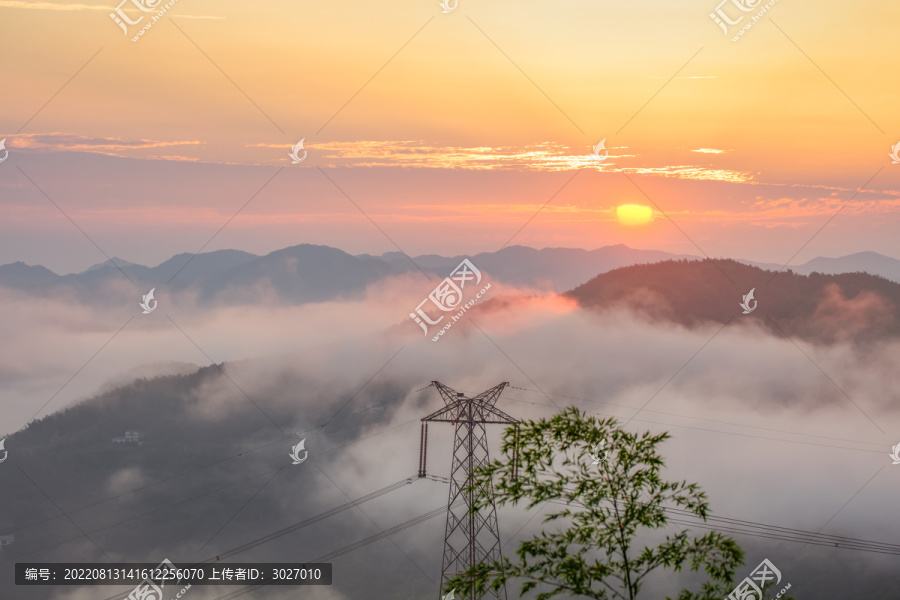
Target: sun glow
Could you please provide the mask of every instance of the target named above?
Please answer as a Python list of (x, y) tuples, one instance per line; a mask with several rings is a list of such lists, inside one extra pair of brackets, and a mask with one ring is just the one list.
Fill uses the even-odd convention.
[(620, 223), (627, 226), (643, 225), (651, 221), (653, 217), (653, 211), (651, 207), (633, 204), (619, 205), (616, 210), (617, 217)]

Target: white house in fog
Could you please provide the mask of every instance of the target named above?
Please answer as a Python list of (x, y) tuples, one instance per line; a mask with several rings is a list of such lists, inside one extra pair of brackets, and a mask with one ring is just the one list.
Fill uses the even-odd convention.
[(144, 434), (140, 432), (136, 431), (126, 431), (124, 437), (116, 437), (112, 439), (112, 443), (119, 443), (126, 444), (135, 443), (140, 444), (143, 442)]

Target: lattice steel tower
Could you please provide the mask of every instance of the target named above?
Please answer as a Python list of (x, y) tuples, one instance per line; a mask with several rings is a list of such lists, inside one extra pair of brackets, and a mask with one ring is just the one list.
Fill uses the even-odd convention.
[[(486, 424), (513, 424), (519, 421), (494, 406), (504, 388), (509, 384), (504, 382), (474, 397), (470, 398), (434, 380), (431, 384), (440, 392), (446, 406), (422, 419), (419, 477), (426, 476), (427, 436), (427, 422), (448, 422), (455, 425), (455, 431), (450, 478), (450, 485), (442, 567), (441, 592), (449, 580), (476, 564), (501, 560), (500, 536), (496, 508), (493, 498), (493, 486), (489, 484), (476, 490), (466, 490), (470, 475), (476, 468), (489, 462)], [(479, 600), (486, 597), (501, 600), (508, 600), (504, 588), (497, 592), (490, 590), (484, 595), (476, 597), (473, 590), (456, 590), (456, 600)], [(490, 499), (487, 508), (478, 513), (471, 512), (476, 494)]]

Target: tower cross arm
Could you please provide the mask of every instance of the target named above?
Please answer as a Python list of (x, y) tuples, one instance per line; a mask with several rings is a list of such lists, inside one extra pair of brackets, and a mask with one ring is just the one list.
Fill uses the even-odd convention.
[(493, 406), (486, 406), (482, 409), (485, 413), (483, 422), (488, 423), (492, 423), (515, 424), (520, 422), (520, 421)]
[(479, 402), (491, 407), (495, 405), (501, 394), (504, 389), (509, 386), (509, 382), (503, 382), (483, 392), (474, 398), (475, 401)]
[(465, 412), (470, 402), (467, 398), (440, 409), (420, 420), (424, 422), (442, 422), (473, 421), (479, 423), (504, 424), (511, 424), (518, 423), (518, 420), (493, 406), (489, 406), (482, 404), (476, 404), (471, 400), (474, 419)]
[(438, 390), (441, 396), (444, 401), (445, 405), (449, 405), (456, 401), (461, 395), (459, 392), (437, 381), (432, 381), (432, 385)]

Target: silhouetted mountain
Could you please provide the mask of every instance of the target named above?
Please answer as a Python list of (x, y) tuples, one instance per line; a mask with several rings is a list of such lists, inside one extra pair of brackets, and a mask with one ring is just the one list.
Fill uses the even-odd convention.
[[(438, 280), (448, 275), (465, 257), (420, 256), (411, 259), (399, 252), (388, 253), (380, 257), (365, 255), (353, 256), (337, 249), (318, 245), (302, 244), (259, 256), (236, 250), (222, 250), (195, 255), (187, 253), (179, 254), (155, 267), (146, 267), (115, 258), (78, 273), (60, 276), (42, 267), (32, 267), (19, 263), (0, 267), (0, 285), (43, 296), (63, 296), (98, 305), (113, 305), (126, 300), (121, 294), (134, 292), (121, 284), (130, 278), (142, 293), (158, 287), (157, 297), (164, 292), (191, 290), (205, 303), (226, 304), (273, 302), (296, 304), (358, 297), (370, 283), (391, 275), (418, 274), (420, 268)], [(638, 250), (619, 245), (589, 251), (578, 249), (534, 249), (516, 245), (493, 253), (483, 253), (468, 258), (495, 282), (521, 286), (530, 286), (558, 292), (568, 289), (602, 272), (625, 265), (651, 262), (680, 257), (666, 252)]]
[[(420, 276), (420, 268), (438, 281), (448, 275), (466, 256), (421, 255), (411, 259), (397, 251), (380, 256), (352, 255), (332, 247), (302, 244), (259, 256), (236, 250), (222, 250), (199, 254), (181, 253), (153, 268), (115, 258), (78, 273), (61, 276), (43, 267), (27, 265), (21, 262), (0, 266), (0, 286), (43, 297), (53, 296), (97, 306), (120, 306), (152, 288), (157, 288), (157, 297), (173, 292), (189, 292), (208, 305), (269, 303), (298, 304), (360, 297), (368, 285), (388, 276), (407, 274)], [(468, 257), (492, 282), (558, 292), (569, 290), (597, 275), (623, 267), (679, 259), (700, 260), (696, 257), (615, 245), (591, 250), (558, 248), (534, 249), (518, 245)], [(800, 274), (816, 272), (835, 273), (860, 271), (880, 275), (900, 283), (900, 261), (870, 251), (841, 258), (817, 258), (792, 270)]]
[(259, 258), (257, 255), (237, 250), (219, 250), (200, 254), (183, 253), (176, 255), (154, 268), (154, 275), (163, 281), (171, 281), (170, 285), (177, 289), (182, 289), (194, 282), (214, 280), (231, 270), (241, 266)]
[[(862, 341), (900, 335), (900, 285), (884, 278), (863, 273), (801, 275), (792, 271), (774, 272), (727, 259), (708, 259), (701, 261), (670, 261), (622, 268), (600, 275), (564, 294), (577, 300), (582, 307), (599, 310), (626, 308), (636, 311), (654, 320), (670, 321), (689, 327), (704, 323), (729, 323), (738, 319), (750, 321), (778, 335), (796, 336), (813, 342), (828, 343), (844, 340)], [(740, 305), (743, 298), (753, 288), (757, 308), (745, 316)]]
[(27, 289), (31, 287), (58, 281), (61, 277), (43, 266), (30, 266), (20, 261), (0, 266), (0, 284), (10, 288)]
[[(356, 460), (345, 448), (374, 427), (385, 429), (407, 391), (397, 383), (371, 383), (365, 391), (335, 389), (323, 399), (323, 389), (291, 372), (281, 372), (266, 388), (253, 402), (239, 392), (221, 373), (229, 365), (211, 365), (184, 374), (136, 380), (34, 422), (8, 438), (6, 447), (13, 449), (3, 467), (3, 489), (17, 492), (0, 494), (0, 534), (15, 534), (15, 543), (0, 552), (0, 566), (7, 575), (16, 561), (35, 560), (108, 563), (112, 555), (123, 561), (156, 563), (166, 556), (181, 567), (205, 559), (346, 503), (348, 499), (324, 473), (334, 474)], [(300, 528), (289, 537), (276, 536), (267, 543), (238, 552), (229, 560), (251, 562), (305, 562), (381, 531), (356, 510), (344, 510)], [(380, 597), (392, 600), (423, 596), (435, 586), (417, 577), (417, 569), (398, 551), (387, 551), (383, 545), (364, 548), (340, 564), (354, 566), (354, 581), (342, 581), (353, 597), (363, 597), (368, 585), (396, 591)], [(416, 515), (434, 507), (431, 501), (422, 502), (399, 485), (390, 500), (407, 504)], [(303, 431), (310, 454), (307, 463), (293, 467), (287, 453), (299, 439), (293, 430)], [(385, 478), (378, 489), (415, 473), (413, 462), (384, 469)], [(32, 600), (59, 598), (58, 588), (29, 588), (14, 597)], [(142, 443), (112, 443), (128, 430), (142, 433)], [(114, 585), (92, 593), (101, 599), (122, 590)], [(443, 523), (437, 518), (431, 524), (432, 537), (440, 540)], [(391, 581), (397, 577), (414, 582), (412, 591)], [(440, 562), (440, 546), (434, 543), (429, 560)], [(48, 498), (58, 499), (72, 522)], [(363, 410), (375, 402), (384, 410)]]
[[(825, 274), (853, 273), (857, 272), (880, 276), (900, 284), (900, 261), (871, 251), (866, 251), (838, 258), (818, 257), (800, 265), (791, 265), (790, 269), (796, 273), (807, 275), (815, 272)], [(772, 271), (778, 271), (783, 269), (783, 264), (765, 263), (743, 260), (739, 260), (738, 262)]]
[(880, 276), (900, 284), (900, 261), (874, 252), (867, 251), (837, 258), (829, 258), (819, 257), (792, 269), (796, 272), (804, 274), (815, 272), (826, 274), (832, 274), (862, 272)]
[(93, 265), (83, 272), (93, 271), (109, 267), (126, 269), (132, 267), (140, 267), (142, 266), (117, 257), (110, 258), (112, 259)]
[(388, 275), (406, 272), (379, 259), (353, 256), (335, 248), (305, 244), (277, 251), (261, 257), (241, 251), (223, 250), (195, 255), (186, 253), (180, 254), (153, 268), (114, 259), (93, 267), (81, 273), (60, 276), (42, 267), (31, 267), (20, 262), (0, 267), (0, 285), (40, 296), (66, 297), (85, 303), (102, 306), (120, 305), (136, 293), (127, 278), (132, 280), (140, 293), (157, 287), (157, 298), (165, 292), (194, 291), (203, 302), (219, 304), (262, 303), (277, 302), (291, 304), (339, 299), (361, 294), (367, 285)]
[(115, 258), (93, 266), (83, 272), (60, 277), (61, 281), (79, 284), (90, 282), (96, 285), (108, 280), (121, 279), (123, 272), (136, 281), (153, 286), (166, 284), (172, 289), (177, 290), (184, 289), (196, 283), (213, 281), (229, 271), (259, 258), (257, 255), (237, 250), (219, 250), (200, 254), (184, 253), (176, 255), (155, 267), (148, 267)]
[(209, 294), (223, 294), (231, 299), (253, 303), (254, 286), (262, 282), (268, 283), (281, 299), (291, 303), (320, 302), (338, 298), (346, 298), (361, 294), (367, 285), (385, 276), (402, 272), (384, 261), (372, 258), (352, 256), (340, 250), (328, 247), (304, 244), (277, 251), (248, 262), (225, 273), (220, 279), (204, 281), (204, 293)]
[[(470, 257), (462, 256), (446, 257), (435, 255), (414, 256), (413, 261), (427, 271), (442, 274), (450, 273), (464, 258), (469, 258), (477, 268), (488, 273), (493, 281), (518, 286), (532, 286), (558, 292), (565, 291), (601, 273), (624, 266), (676, 259), (700, 259), (689, 255), (677, 255), (662, 251), (633, 249), (621, 244), (591, 250), (568, 248), (547, 248), (539, 250), (523, 246), (511, 246), (497, 252), (481, 253)], [(380, 258), (398, 266), (411, 265), (410, 259), (398, 251), (383, 254)]]

